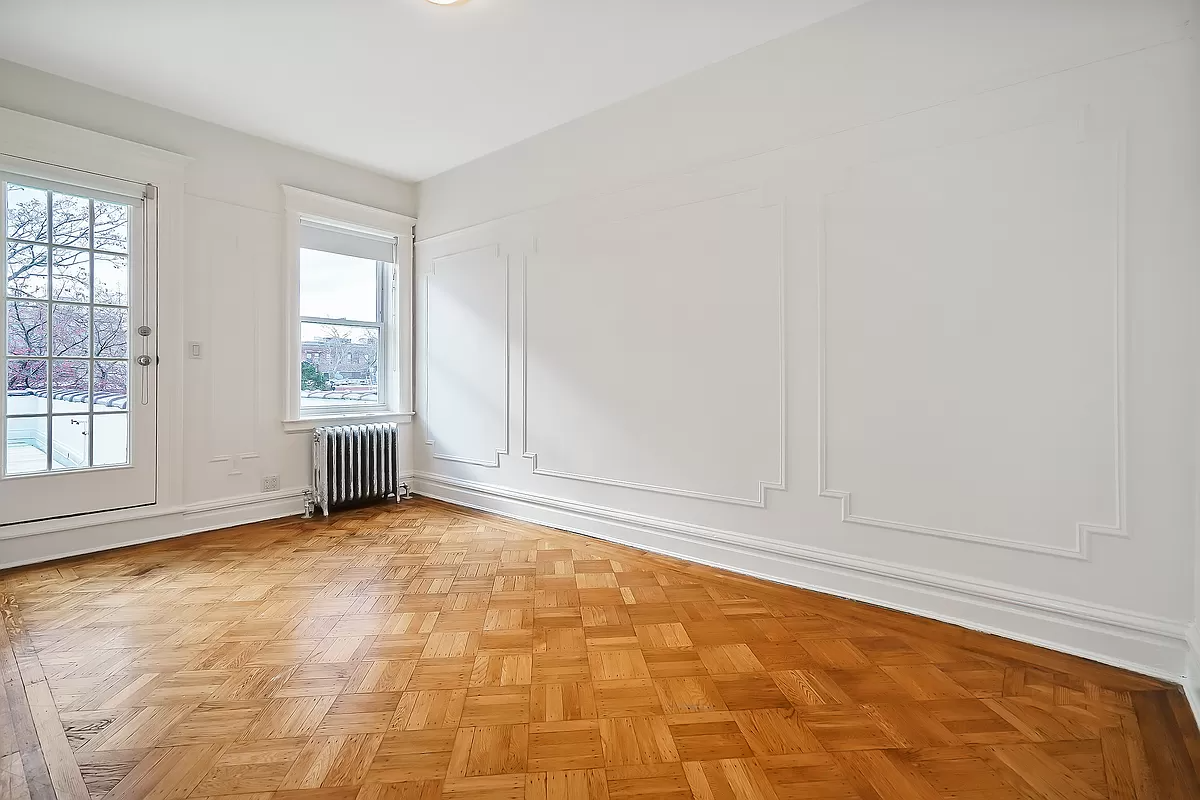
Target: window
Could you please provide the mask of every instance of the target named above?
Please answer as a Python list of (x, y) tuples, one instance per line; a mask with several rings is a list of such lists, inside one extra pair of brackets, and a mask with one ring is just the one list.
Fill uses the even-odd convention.
[(285, 186), (288, 214), (290, 281), (293, 310), (289, 322), (289, 404), (285, 420), (289, 427), (301, 429), (340, 418), (367, 419), (411, 412), (411, 321), (410, 304), (412, 219)]
[(131, 225), (131, 205), (116, 198), (102, 198), (77, 189), (15, 176), (0, 176), (4, 223), (3, 228), (5, 343), (2, 361), (6, 384), (3, 411), (5, 431), (3, 475), (8, 476), (126, 465), (129, 461), (130, 289)]

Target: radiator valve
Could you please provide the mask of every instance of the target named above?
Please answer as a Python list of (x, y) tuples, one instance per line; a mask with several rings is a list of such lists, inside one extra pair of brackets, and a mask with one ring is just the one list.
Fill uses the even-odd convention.
[(311, 519), (314, 515), (315, 505), (312, 490), (305, 490), (303, 494), (303, 519)]

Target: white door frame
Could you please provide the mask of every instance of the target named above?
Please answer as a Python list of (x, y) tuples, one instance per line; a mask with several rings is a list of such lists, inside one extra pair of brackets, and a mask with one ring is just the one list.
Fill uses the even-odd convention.
[[(184, 354), (179, 287), (184, 175), (189, 158), (176, 154), (0, 107), (0, 158), (5, 169), (39, 179), (87, 187), (86, 173), (92, 173), (98, 181), (115, 179), (133, 184), (152, 184), (157, 187), (158, 271), (158, 391), (157, 482), (156, 501), (149, 511), (179, 508), (182, 503), (181, 427), (175, 422), (181, 406), (180, 368)], [(71, 518), (0, 526), (0, 541), (77, 526), (79, 520)], [(145, 517), (146, 507), (125, 511), (99, 512), (106, 522)], [(135, 355), (141, 353), (137, 340), (130, 343)]]

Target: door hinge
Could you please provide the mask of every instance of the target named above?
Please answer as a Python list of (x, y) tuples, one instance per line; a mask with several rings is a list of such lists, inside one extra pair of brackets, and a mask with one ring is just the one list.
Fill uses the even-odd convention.
[(153, 201), (157, 199), (158, 188), (155, 185), (147, 183), (144, 189), (144, 199)]

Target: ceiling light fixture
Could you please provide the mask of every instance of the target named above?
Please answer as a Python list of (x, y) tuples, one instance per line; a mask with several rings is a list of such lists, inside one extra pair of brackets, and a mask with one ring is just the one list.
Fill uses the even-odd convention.
[(427, 0), (433, 4), (442, 5), (449, 5), (457, 3), (460, 0)]

